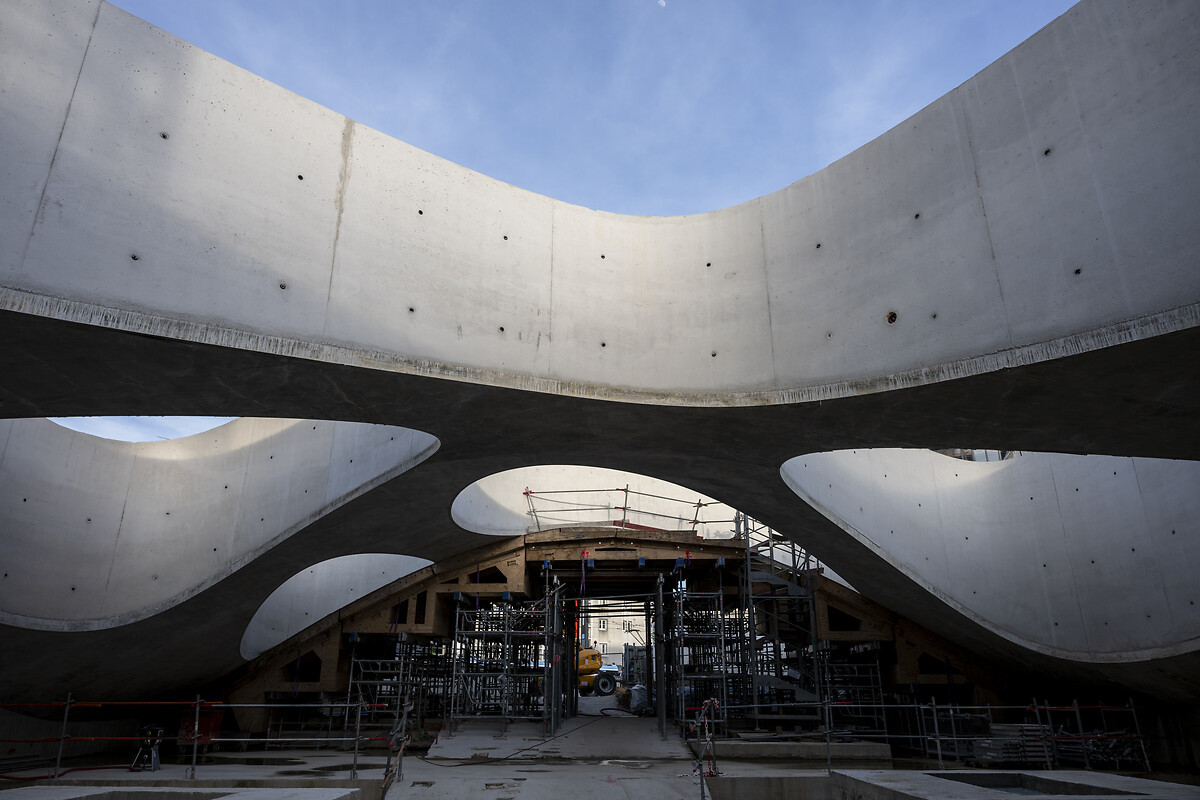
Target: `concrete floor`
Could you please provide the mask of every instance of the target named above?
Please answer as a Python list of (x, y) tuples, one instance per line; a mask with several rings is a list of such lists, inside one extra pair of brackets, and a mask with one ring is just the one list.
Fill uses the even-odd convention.
[[(494, 720), (467, 720), (453, 735), (441, 734), (425, 756), (408, 755), (403, 761), (403, 773), (382, 800), (611, 800), (615, 798), (662, 800), (701, 798), (701, 786), (689, 750), (674, 733), (663, 739), (654, 720), (602, 709), (612, 705), (611, 698), (585, 698), (580, 711), (596, 715), (569, 719), (554, 738), (543, 738), (537, 722), (511, 724), (504, 732)], [(953, 774), (1009, 786), (987, 788), (941, 777), (942, 770), (839, 768), (828, 776), (822, 762), (722, 760), (717, 765), (722, 774), (706, 781), (706, 794), (716, 800), (762, 800), (778, 798), (813, 800), (926, 798), (938, 800), (1011, 800), (1014, 793), (1050, 798), (1070, 790), (1075, 800), (1131, 793), (1145, 800), (1194, 800), (1200, 797), (1200, 787), (1132, 778), (1116, 774), (1072, 771), (1006, 773), (991, 779), (985, 770), (957, 770)], [(376, 751), (358, 757), (357, 781), (350, 781), (353, 753), (328, 749), (209, 754), (200, 762), (196, 781), (187, 780), (186, 765), (168, 761), (158, 772), (75, 771), (56, 782), (28, 786), (0, 780), (6, 800), (73, 800), (90, 796), (98, 800), (159, 800), (134, 796), (149, 792), (179, 795), (184, 800), (375, 800), (383, 779), (384, 756)]]

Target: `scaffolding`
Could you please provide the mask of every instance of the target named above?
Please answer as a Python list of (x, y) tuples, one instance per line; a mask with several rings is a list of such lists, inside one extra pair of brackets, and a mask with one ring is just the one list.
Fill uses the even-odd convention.
[(676, 590), (669, 634), (672, 652), (668, 658), (669, 674), (676, 702), (675, 719), (681, 722), (693, 717), (706, 701), (716, 699), (720, 705), (710, 711), (709, 718), (718, 730), (725, 728), (727, 721), (726, 710), (732, 701), (741, 700), (748, 692), (742, 647), (746, 636), (739, 630), (740, 614), (731, 619), (725, 613), (723, 593), (717, 592), (690, 592), (683, 588)]
[(363, 725), (375, 725), (389, 723), (395, 728), (407, 709), (407, 726), (410, 730), (423, 727), (426, 721), (443, 718), (452, 669), (448, 646), (441, 641), (421, 639), (403, 633), (398, 635), (394, 657), (386, 659), (351, 657), (350, 683), (347, 695), (347, 710), (354, 701), (362, 703), (364, 708)]
[(456, 615), (451, 700), (448, 715), (449, 729), (453, 733), (462, 719), (494, 718), (500, 721), (502, 732), (512, 720), (544, 720), (546, 711), (547, 673), (553, 663), (553, 657), (547, 658), (553, 637), (552, 609), (546, 604), (523, 606), (501, 604), (479, 609), (458, 608)]
[(859, 735), (876, 734), (887, 735), (887, 726), (883, 707), (884, 699), (881, 671), (877, 660), (870, 663), (848, 663), (835, 660), (827, 648), (818, 649), (819, 680), (819, 695), (829, 700), (832, 723), (840, 729), (852, 731)]
[(746, 623), (744, 628), (749, 656), (745, 666), (753, 690), (739, 716), (757, 729), (769, 724), (779, 729), (785, 725), (817, 726), (821, 721), (813, 594), (813, 583), (818, 564), (808, 553), (791, 541), (746, 515), (738, 513), (735, 518), (735, 532), (745, 545), (741, 593)]

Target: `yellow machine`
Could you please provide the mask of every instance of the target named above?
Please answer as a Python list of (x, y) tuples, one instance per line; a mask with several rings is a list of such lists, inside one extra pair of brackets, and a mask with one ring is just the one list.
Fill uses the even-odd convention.
[(612, 694), (616, 687), (616, 680), (613, 675), (601, 672), (602, 660), (601, 654), (595, 649), (577, 647), (577, 661), (578, 689), (580, 693), (585, 695), (593, 693), (598, 696), (607, 696)]

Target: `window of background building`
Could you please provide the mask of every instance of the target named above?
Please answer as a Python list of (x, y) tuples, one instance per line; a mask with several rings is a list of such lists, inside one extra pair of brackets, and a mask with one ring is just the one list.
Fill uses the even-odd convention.
[(599, 631), (607, 631), (607, 618), (600, 618), (597, 622), (597, 627)]
[(600, 648), (600, 653), (603, 654), (607, 654), (608, 650), (607, 649), (607, 643), (606, 643), (601, 642), (599, 646)]

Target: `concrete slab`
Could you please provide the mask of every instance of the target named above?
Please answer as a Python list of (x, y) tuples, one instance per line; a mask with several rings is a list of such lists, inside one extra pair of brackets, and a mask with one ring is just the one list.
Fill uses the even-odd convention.
[[(572, 720), (564, 736), (544, 742), (559, 747), (557, 754), (539, 754), (541, 739), (532, 751), (518, 751), (530, 744), (513, 728), (503, 740), (483, 721), (469, 725), (447, 745), (439, 741), (441, 752), (500, 752), (495, 743), (507, 747), (512, 757), (405, 757), (402, 774), (382, 800), (434, 800), (468, 798), (475, 800), (586, 800), (617, 797), (680, 799), (700, 796), (700, 784), (685, 747), (674, 737), (663, 743), (651, 720), (596, 717)], [(1117, 774), (1079, 771), (913, 770), (826, 770), (805, 768), (802, 761), (718, 760), (719, 776), (705, 779), (706, 791), (716, 800), (799, 798), (806, 800), (1002, 800), (1015, 794), (1046, 798), (1069, 795), (1077, 800), (1108, 800), (1122, 796), (1151, 800), (1182, 800), (1200, 797), (1198, 786), (1139, 779)], [(210, 757), (199, 765), (198, 780), (186, 780), (185, 765), (167, 764), (160, 772), (75, 772), (58, 781), (9, 789), (5, 800), (369, 800), (380, 800), (384, 757), (359, 755), (359, 780), (348, 779), (353, 754), (337, 751), (275, 751)], [(639, 750), (643, 752), (631, 757), (599, 754)], [(589, 749), (593, 755), (570, 755)]]
[[(64, 774), (56, 780), (20, 787), (24, 789), (58, 788), (71, 791), (99, 787), (139, 790), (152, 787), (227, 794), (230, 788), (296, 789), (365, 790), (363, 800), (374, 800), (383, 781), (386, 755), (382, 753), (359, 753), (356, 772), (353, 753), (336, 750), (296, 750), (261, 753), (209, 754), (199, 760), (194, 781), (188, 777), (190, 764), (166, 759), (160, 770), (132, 772), (122, 765), (110, 767), (64, 763)], [(6, 773), (17, 780), (33, 780), (49, 771), (44, 767)], [(328, 800), (314, 797), (309, 800)]]
[[(721, 740), (714, 743), (714, 753), (718, 759), (737, 759), (744, 760), (767, 759), (783, 759), (825, 763), (829, 757), (835, 762), (855, 761), (890, 762), (892, 756), (890, 745), (874, 742), (834, 742), (827, 748), (824, 741), (760, 741)], [(688, 743), (693, 753), (697, 751), (697, 743), (693, 741)]]
[(213, 787), (165, 786), (115, 787), (108, 785), (65, 784), (30, 786), (9, 790), (8, 800), (215, 800), (220, 797), (224, 800), (357, 800), (361, 795), (361, 789), (348, 787), (311, 788), (291, 787)]
[[(1110, 798), (1123, 795), (1156, 800), (1195, 800), (1200, 794), (1195, 786), (1161, 782), (1108, 773), (1080, 771), (1044, 771), (936, 770), (932, 771), (848, 770), (835, 772), (831, 779), (844, 790), (844, 796), (854, 796), (866, 799), (899, 797), (926, 798), (941, 800), (993, 800), (1018, 794), (1042, 797), (1069, 795), (1077, 800), (1084, 798)], [(974, 785), (965, 781), (988, 783), (992, 786)]]
[(525, 722), (512, 724), (502, 733), (498, 722), (490, 720), (466, 721), (452, 736), (443, 731), (428, 752), (429, 760), (510, 759), (516, 757), (523, 759), (652, 760), (686, 760), (691, 758), (689, 751), (677, 736), (670, 734), (664, 739), (659, 733), (655, 719), (623, 716), (578, 717), (565, 721), (555, 737), (544, 737), (541, 723)]
[(477, 766), (467, 762), (445, 762), (439, 766), (429, 762), (406, 763), (405, 776), (389, 793), (388, 800), (459, 800), (464, 797), (479, 800), (535, 800), (570, 797), (574, 800), (594, 800), (630, 797), (658, 800), (693, 799), (700, 795), (699, 777), (692, 776), (689, 763), (677, 761), (625, 761), (604, 760), (590, 763), (533, 761), (508, 761)]

